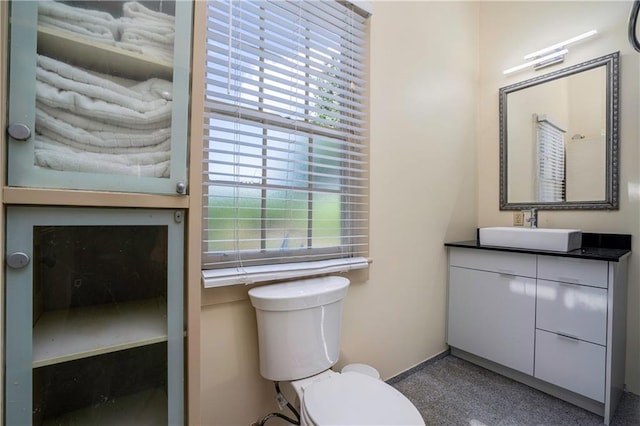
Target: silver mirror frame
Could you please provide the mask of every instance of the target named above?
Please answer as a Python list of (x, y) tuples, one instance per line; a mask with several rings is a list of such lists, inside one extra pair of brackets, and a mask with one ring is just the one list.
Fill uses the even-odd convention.
[[(500, 144), (500, 181), (499, 186), (500, 210), (521, 210), (535, 208), (542, 210), (579, 210), (586, 209), (617, 210), (619, 206), (619, 51), (547, 74), (504, 87), (499, 89)], [(607, 168), (606, 177), (605, 200), (592, 201), (556, 202), (531, 202), (509, 203), (507, 197), (507, 159), (508, 155), (507, 142), (507, 94), (594, 68), (601, 66), (606, 66), (606, 117), (607, 121), (606, 140)]]

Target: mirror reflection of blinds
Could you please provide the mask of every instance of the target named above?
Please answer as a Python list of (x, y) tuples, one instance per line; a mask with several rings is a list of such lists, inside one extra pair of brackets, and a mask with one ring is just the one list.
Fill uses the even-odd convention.
[(564, 135), (566, 131), (551, 119), (545, 115), (540, 115), (534, 114), (537, 156), (536, 154), (536, 182), (537, 200), (540, 202), (560, 202), (566, 200), (565, 157)]
[(366, 71), (367, 19), (345, 1), (286, 1), (208, 1), (208, 42), (207, 47), (204, 140), (204, 171), (203, 268), (238, 268), (239, 272), (254, 266), (362, 257), (368, 255), (368, 152), (366, 133)]

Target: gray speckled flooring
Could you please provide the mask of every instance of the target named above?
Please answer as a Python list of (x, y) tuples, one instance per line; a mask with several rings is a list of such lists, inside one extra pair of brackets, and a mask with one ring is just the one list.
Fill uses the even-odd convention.
[[(427, 425), (440, 426), (511, 426), (522, 425), (551, 426), (570, 425), (580, 426), (603, 425), (603, 418), (592, 413), (451, 355), (448, 355), (427, 363), (388, 381), (392, 385), (408, 397), (420, 411)], [(626, 392), (610, 426), (640, 426), (640, 397)]]

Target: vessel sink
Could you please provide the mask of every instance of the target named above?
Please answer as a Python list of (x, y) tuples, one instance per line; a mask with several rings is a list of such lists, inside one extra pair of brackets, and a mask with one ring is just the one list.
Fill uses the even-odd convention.
[(479, 229), (479, 239), (481, 245), (492, 246), (554, 251), (566, 252), (581, 248), (582, 242), (582, 232), (577, 229), (530, 228), (504, 227), (488, 227)]

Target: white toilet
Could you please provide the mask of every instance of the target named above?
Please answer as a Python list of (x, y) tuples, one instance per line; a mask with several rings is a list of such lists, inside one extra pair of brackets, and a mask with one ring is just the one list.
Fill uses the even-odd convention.
[(374, 368), (359, 364), (346, 366), (340, 374), (329, 369), (338, 361), (340, 346), (340, 333), (343, 301), (350, 281), (343, 277), (330, 276), (282, 283), (252, 288), (248, 293), (257, 315), (261, 375), (268, 380), (290, 382), (297, 394), (302, 425), (424, 425), (424, 421), (415, 406), (403, 395), (394, 388), (377, 378), (377, 372)]

